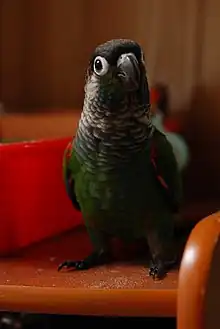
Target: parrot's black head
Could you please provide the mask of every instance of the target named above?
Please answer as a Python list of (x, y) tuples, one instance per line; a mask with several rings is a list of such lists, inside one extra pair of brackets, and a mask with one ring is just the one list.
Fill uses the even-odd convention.
[(149, 103), (149, 93), (146, 75), (143, 52), (139, 44), (134, 41), (125, 39), (114, 39), (98, 46), (95, 50), (91, 58), (87, 72), (87, 78), (85, 92), (90, 94), (90, 98), (100, 99), (98, 100), (107, 107), (117, 108), (119, 104), (132, 95), (133, 100), (135, 95), (135, 97), (138, 102), (144, 105)]
[(145, 150), (147, 141), (154, 131), (152, 124), (149, 102), (149, 91), (144, 61), (144, 56), (141, 47), (135, 41), (123, 39), (115, 39), (98, 46), (91, 57), (86, 78), (84, 104), (76, 136), (75, 147), (78, 155), (91, 167), (96, 168), (97, 162), (102, 166), (103, 170), (112, 170), (112, 168), (117, 167), (118, 163), (126, 161), (130, 162), (130, 157), (142, 150)]

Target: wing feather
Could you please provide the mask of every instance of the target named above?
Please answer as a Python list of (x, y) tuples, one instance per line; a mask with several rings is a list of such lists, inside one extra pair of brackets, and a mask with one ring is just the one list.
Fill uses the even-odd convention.
[(67, 146), (64, 152), (63, 161), (63, 177), (66, 189), (68, 196), (72, 202), (73, 205), (76, 209), (80, 211), (81, 209), (76, 197), (75, 191), (75, 187), (74, 174), (70, 167), (70, 165), (74, 160), (77, 161), (74, 156), (74, 153), (73, 144), (71, 141)]
[(174, 212), (178, 212), (182, 201), (182, 188), (181, 175), (179, 171), (178, 166), (173, 150), (172, 146), (167, 139), (165, 135), (156, 129), (152, 138), (151, 149), (151, 162), (154, 173), (157, 180), (161, 187), (161, 188), (171, 207)]

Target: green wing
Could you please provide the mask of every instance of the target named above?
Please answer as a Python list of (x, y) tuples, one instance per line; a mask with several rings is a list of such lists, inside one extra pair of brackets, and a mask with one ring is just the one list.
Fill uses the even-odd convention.
[(178, 212), (182, 201), (182, 188), (181, 175), (179, 171), (178, 166), (173, 150), (172, 145), (168, 141), (165, 135), (156, 129), (153, 136), (152, 140), (151, 149), (151, 161), (155, 176), (157, 180), (161, 187), (161, 190), (164, 194), (170, 204), (171, 208), (174, 212)]
[(63, 178), (65, 185), (67, 193), (74, 206), (77, 210), (81, 210), (80, 206), (76, 197), (75, 188), (75, 178), (78, 173), (79, 173), (80, 169), (80, 165), (75, 155), (75, 153), (72, 142), (70, 142), (67, 146), (64, 152), (63, 160), (63, 164), (62, 169), (63, 167)]

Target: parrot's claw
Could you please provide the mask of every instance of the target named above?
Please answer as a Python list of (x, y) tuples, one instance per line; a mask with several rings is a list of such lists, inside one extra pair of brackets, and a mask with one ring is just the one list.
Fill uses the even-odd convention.
[(87, 263), (84, 261), (75, 261), (67, 260), (63, 262), (58, 266), (58, 271), (59, 271), (64, 268), (69, 269), (84, 270), (89, 268), (88, 263)]
[(149, 275), (155, 280), (159, 280), (163, 279), (166, 275), (166, 271), (165, 264), (164, 265), (162, 261), (161, 261), (159, 261), (151, 265), (149, 271)]
[(58, 267), (58, 271), (59, 271), (64, 268), (69, 269), (82, 270), (86, 270), (92, 267), (93, 267), (105, 264), (106, 263), (110, 260), (109, 254), (105, 251), (103, 250), (99, 250), (101, 251), (96, 251), (91, 254), (83, 260), (79, 261), (67, 260), (61, 263)]

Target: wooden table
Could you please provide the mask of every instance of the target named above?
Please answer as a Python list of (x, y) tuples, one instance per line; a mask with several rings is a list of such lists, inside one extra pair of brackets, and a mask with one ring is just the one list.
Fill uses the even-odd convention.
[(56, 238), (41, 243), (23, 250), (20, 254), (0, 261), (0, 309), (5, 310), (44, 313), (74, 314), (85, 315), (110, 315), (133, 316), (176, 316), (178, 270), (172, 271), (163, 281), (155, 282), (150, 278), (144, 264), (128, 261), (123, 263), (119, 261), (102, 267), (83, 272), (68, 271), (57, 272), (57, 265), (65, 259), (85, 256), (91, 248), (87, 235), (84, 228), (80, 227), (73, 231)]
[[(219, 265), (220, 245), (220, 212), (216, 212), (199, 222), (192, 231), (189, 237), (182, 234), (182, 238), (177, 240), (177, 247), (184, 247), (184, 254), (182, 258), (180, 272), (176, 270), (171, 271), (163, 281), (154, 282), (149, 276), (143, 260), (134, 262), (131, 257), (123, 262), (119, 259), (111, 264), (82, 272), (68, 271), (57, 272), (57, 265), (65, 259), (80, 259), (85, 256), (91, 251), (91, 246), (85, 229), (82, 225), (63, 235), (40, 243), (25, 249), (12, 257), (0, 260), (0, 310), (36, 313), (119, 316), (154, 317), (178, 317), (178, 328), (200, 328), (199, 324), (205, 317), (204, 309), (208, 299), (212, 296), (211, 316), (219, 317), (220, 312), (216, 308), (219, 295), (219, 281), (220, 269)], [(215, 276), (210, 275), (214, 271)]]

